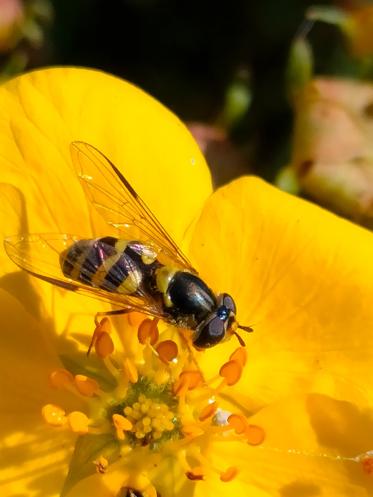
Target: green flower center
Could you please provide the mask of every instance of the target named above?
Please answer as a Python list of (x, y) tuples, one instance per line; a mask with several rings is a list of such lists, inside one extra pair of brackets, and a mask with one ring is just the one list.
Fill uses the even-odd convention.
[(129, 387), (125, 398), (123, 402), (109, 410), (108, 416), (111, 420), (113, 415), (117, 414), (123, 416), (129, 421), (132, 426), (126, 433), (129, 443), (133, 446), (139, 445), (144, 446), (149, 446), (153, 450), (158, 450), (161, 444), (167, 441), (181, 438), (180, 425), (179, 418), (177, 412), (178, 401), (176, 397), (172, 392), (171, 385), (167, 383), (159, 385), (155, 384), (146, 377), (141, 377), (137, 382)]

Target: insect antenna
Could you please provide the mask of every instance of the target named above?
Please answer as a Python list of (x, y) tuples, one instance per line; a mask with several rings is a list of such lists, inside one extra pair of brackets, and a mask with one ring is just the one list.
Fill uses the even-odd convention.
[(244, 326), (237, 324), (237, 328), (241, 329), (247, 332), (252, 332), (254, 331), (253, 328), (252, 328), (249, 326)]

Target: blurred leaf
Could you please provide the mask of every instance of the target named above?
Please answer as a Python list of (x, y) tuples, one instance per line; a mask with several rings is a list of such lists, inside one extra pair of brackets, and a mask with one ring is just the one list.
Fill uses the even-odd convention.
[(346, 21), (348, 16), (346, 12), (336, 7), (330, 6), (313, 6), (309, 8), (306, 14), (306, 18), (310, 20), (316, 21), (320, 21), (335, 25), (343, 26)]
[(299, 182), (295, 171), (291, 166), (287, 166), (281, 169), (276, 178), (275, 183), (280, 189), (289, 193), (296, 195), (300, 192), (300, 187)]
[(304, 36), (296, 38), (291, 47), (289, 57), (286, 74), (287, 86), (289, 96), (291, 100), (295, 98), (297, 93), (311, 80), (313, 73), (313, 55), (311, 47), (306, 38)]
[(77, 484), (80, 480), (96, 473), (96, 468), (94, 462), (101, 456), (105, 457), (109, 463), (115, 462), (120, 456), (120, 451), (119, 442), (114, 439), (111, 433), (103, 435), (85, 435), (78, 438), (75, 447), (70, 463), (68, 475), (67, 475), (61, 495), (63, 497), (68, 494), (72, 487)]
[(224, 108), (221, 114), (217, 120), (217, 124), (223, 128), (228, 130), (234, 127), (239, 120), (245, 115), (251, 104), (251, 95), (248, 75), (245, 70), (239, 74), (236, 79), (228, 88), (226, 92)]

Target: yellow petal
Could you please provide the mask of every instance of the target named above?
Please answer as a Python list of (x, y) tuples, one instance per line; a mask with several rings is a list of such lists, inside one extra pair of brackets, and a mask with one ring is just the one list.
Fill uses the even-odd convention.
[(73, 441), (69, 434), (60, 432), (45, 424), (41, 414), (42, 406), (50, 402), (63, 405), (70, 410), (81, 407), (79, 402), (63, 392), (51, 389), (48, 380), (51, 371), (61, 366), (55, 351), (52, 337), (47, 327), (39, 326), (30, 314), (26, 312), (18, 302), (4, 291), (0, 289), (1, 341), (0, 382), (1, 399), (0, 422), (0, 443), (1, 447), (0, 468), (1, 494), (5, 497), (19, 495), (36, 496), (42, 494), (46, 496), (57, 496), (62, 485)]
[[(216, 192), (208, 202), (196, 227), (192, 248), (202, 274), (215, 290), (230, 292), (236, 300), (239, 322), (254, 327), (254, 333), (243, 336), (247, 344), (248, 358), (241, 381), (230, 390), (232, 397), (238, 395), (247, 410), (252, 411), (285, 395), (313, 390), (365, 406), (372, 405), (373, 313), (371, 298), (373, 291), (373, 238), (372, 234), (313, 205), (284, 193), (255, 178), (243, 178)], [(206, 365), (215, 375), (218, 361), (225, 362), (236, 343), (232, 340), (204, 354)]]
[(364, 457), (363, 451), (372, 449), (371, 439), (367, 434), (373, 431), (373, 417), (352, 404), (339, 401), (325, 395), (309, 394), (311, 395), (288, 397), (263, 409), (250, 420), (263, 427), (266, 432), (266, 440), (261, 447), (251, 447), (245, 444), (221, 442), (215, 444), (211, 449), (212, 462), (219, 470), (223, 470), (228, 466), (237, 465), (238, 476), (224, 488), (217, 477), (207, 482), (208, 489), (198, 488), (195, 497), (210, 494), (217, 494), (225, 488), (234, 495), (253, 495), (261, 497), (272, 497), (278, 495), (282, 497), (318, 496), (339, 497), (345, 496), (366, 497), (372, 496), (373, 486), (372, 476), (364, 472), (362, 461)]

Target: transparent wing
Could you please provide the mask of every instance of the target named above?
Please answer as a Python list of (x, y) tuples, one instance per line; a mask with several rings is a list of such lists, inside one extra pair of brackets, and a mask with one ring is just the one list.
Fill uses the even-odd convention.
[(123, 233), (125, 239), (137, 239), (154, 247), (157, 251), (162, 253), (174, 264), (196, 274), (197, 273), (189, 261), (169, 235), (114, 164), (96, 148), (84, 142), (76, 141), (71, 144), (71, 152), (73, 163), (86, 194), (92, 204), (109, 225), (117, 229)]
[(4, 242), (5, 250), (12, 261), (21, 268), (40, 279), (48, 282), (67, 290), (90, 296), (97, 299), (107, 302), (113, 305), (134, 310), (157, 317), (164, 318), (162, 308), (154, 301), (150, 300), (147, 296), (143, 295), (138, 296), (124, 295), (103, 290), (68, 278), (63, 275), (60, 264), (60, 255), (75, 242), (79, 240), (79, 237), (67, 234), (32, 234), (8, 237)]

